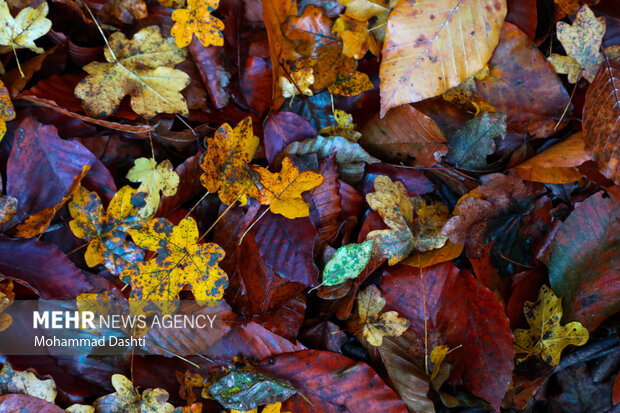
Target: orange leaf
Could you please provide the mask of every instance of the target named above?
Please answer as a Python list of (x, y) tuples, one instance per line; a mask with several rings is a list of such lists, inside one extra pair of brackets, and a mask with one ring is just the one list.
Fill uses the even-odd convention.
[(195, 34), (200, 43), (206, 47), (212, 45), (219, 46), (223, 46), (224, 42), (223, 36), (221, 32), (224, 28), (224, 23), (220, 20), (212, 16), (211, 12), (215, 10), (219, 5), (219, 0), (188, 0), (188, 9), (176, 9), (171, 16), (175, 23), (171, 30), (171, 34), (175, 39), (176, 45), (180, 48), (188, 46)]

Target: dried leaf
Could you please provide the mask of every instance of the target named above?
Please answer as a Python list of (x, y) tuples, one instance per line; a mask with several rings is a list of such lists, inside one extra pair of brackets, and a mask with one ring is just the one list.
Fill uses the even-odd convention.
[(334, 23), (331, 30), (332, 34), (342, 39), (343, 45), (343, 53), (345, 56), (352, 57), (358, 60), (363, 58), (368, 51), (378, 57), (380, 53), (380, 48), (372, 33), (368, 29), (368, 23), (351, 18), (345, 15), (341, 15)]
[(250, 195), (258, 200), (263, 205), (269, 205), (269, 209), (275, 214), (281, 214), (287, 218), (292, 219), (309, 216), (309, 206), (302, 198), (301, 194), (319, 185), (323, 182), (323, 177), (319, 174), (310, 171), (300, 172), (293, 164), (289, 158), (283, 158), (281, 173), (271, 173), (268, 169), (258, 166), (253, 166), (252, 170), (258, 174), (259, 185), (252, 187)]
[(134, 165), (127, 174), (126, 178), (132, 182), (140, 182), (137, 192), (144, 192), (148, 194), (145, 199), (145, 206), (140, 210), (140, 214), (144, 217), (149, 217), (157, 212), (160, 202), (160, 192), (165, 196), (172, 196), (176, 194), (179, 183), (179, 175), (173, 169), (171, 162), (167, 159), (158, 164), (153, 158), (139, 158), (134, 161)]
[(313, 92), (310, 88), (314, 82), (313, 68), (302, 68), (291, 73), (290, 76), (291, 80), (284, 76), (279, 77), (279, 84), (283, 97), (288, 98), (294, 97), (299, 93), (308, 96), (313, 96)]
[(382, 53), (382, 60), (380, 69), (381, 85), (381, 117), (385, 116), (389, 109), (407, 103), (416, 102), (439, 95), (480, 70), (485, 66), (498, 43), (503, 22), (507, 12), (505, 0), (494, 1), (486, 0), (480, 3), (469, 0), (444, 0), (429, 2), (417, 2), (413, 0), (401, 0), (390, 16), (387, 25), (387, 33)]
[(330, 136), (341, 136), (354, 143), (355, 143), (361, 138), (362, 134), (356, 131), (352, 116), (344, 111), (337, 109), (334, 112), (334, 118), (338, 124), (335, 126), (330, 126), (322, 128), (319, 133)]
[(121, 374), (114, 374), (111, 379), (114, 388), (117, 392), (98, 398), (94, 403), (95, 413), (112, 413), (121, 411), (127, 413), (173, 413), (174, 407), (168, 402), (168, 392), (162, 389), (146, 389), (141, 394), (134, 387), (133, 383), (127, 378)]
[(7, 89), (2, 81), (0, 81), (0, 142), (4, 136), (6, 132), (6, 122), (15, 118), (15, 111), (12, 103), (10, 97), (9, 93)]
[(387, 302), (381, 296), (379, 289), (372, 284), (357, 295), (358, 311), (360, 322), (363, 326), (363, 335), (369, 344), (377, 347), (382, 345), (383, 337), (398, 337), (404, 333), (409, 327), (409, 322), (406, 318), (399, 317), (397, 311), (390, 311), (379, 314)]
[(357, 71), (350, 76), (337, 79), (336, 82), (328, 87), (329, 92), (334, 95), (349, 96), (354, 96), (373, 89), (374, 87), (367, 74)]
[(188, 47), (195, 33), (197, 38), (203, 46), (223, 46), (224, 42), (223, 36), (221, 32), (224, 28), (224, 23), (210, 14), (219, 6), (219, 0), (187, 0), (187, 9), (181, 8), (174, 11), (171, 17), (175, 22), (170, 33), (175, 39), (176, 44), (179, 48)]
[(211, 193), (218, 192), (220, 200), (228, 205), (238, 199), (241, 205), (245, 205), (247, 201), (247, 195), (254, 185), (248, 166), (255, 154), (259, 144), (259, 138), (253, 134), (252, 121), (249, 117), (242, 121), (233, 129), (226, 123), (220, 126), (212, 139), (207, 141), (207, 152), (202, 155), (201, 167), (205, 172), (201, 177), (202, 184)]
[(188, 114), (187, 104), (180, 91), (189, 85), (189, 76), (180, 70), (174, 69), (174, 65), (184, 61), (187, 52), (175, 46), (173, 37), (164, 39), (158, 26), (149, 26), (136, 33), (129, 41), (122, 32), (114, 32), (108, 42), (111, 47), (104, 50), (105, 57), (108, 63), (91, 62), (83, 68), (88, 74), (75, 88), (75, 95), (82, 100), (82, 105), (89, 115), (98, 117), (110, 115), (116, 111), (125, 95), (131, 95), (131, 107), (137, 113), (151, 118), (160, 113), (173, 113)]
[(559, 364), (562, 351), (568, 345), (582, 346), (589, 340), (589, 331), (578, 322), (572, 322), (563, 326), (560, 323), (562, 316), (561, 300), (549, 289), (544, 284), (541, 288), (536, 302), (527, 301), (523, 308), (530, 330), (518, 329), (514, 330), (515, 340), (515, 349), (517, 354), (523, 354), (527, 356), (540, 356), (548, 365), (555, 366)]
[(54, 402), (57, 394), (56, 385), (53, 379), (40, 380), (34, 373), (27, 371), (15, 371), (9, 363), (6, 361), (0, 373), (0, 391), (2, 394), (9, 393), (13, 393), (29, 395), (50, 402)]

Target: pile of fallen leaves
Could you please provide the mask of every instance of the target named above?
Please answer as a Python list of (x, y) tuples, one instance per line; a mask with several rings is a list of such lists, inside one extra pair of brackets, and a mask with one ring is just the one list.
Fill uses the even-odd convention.
[(93, 412), (393, 412), (500, 411), (607, 412), (620, 402), (620, 63), (620, 8), (615, 0), (7, 0), (0, 0), (0, 330), (25, 328), (28, 323), (3, 312), (16, 300), (76, 299), (82, 309), (116, 303), (146, 314), (145, 302), (158, 303), (156, 311), (171, 313), (182, 299), (191, 313), (215, 311), (223, 318), (219, 329), (180, 328), (140, 332), (147, 344), (114, 357), (91, 354), (31, 356), (0, 355), (0, 411)]

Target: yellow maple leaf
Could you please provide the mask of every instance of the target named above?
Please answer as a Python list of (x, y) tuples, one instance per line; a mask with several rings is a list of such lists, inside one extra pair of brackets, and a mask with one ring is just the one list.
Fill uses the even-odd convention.
[(556, 72), (556, 73), (561, 74), (568, 74), (568, 81), (571, 83), (576, 83), (580, 76), (582, 71), (579, 63), (569, 56), (563, 56), (558, 54), (552, 53), (547, 59), (551, 64)]
[(131, 107), (137, 113), (151, 118), (160, 113), (173, 113), (188, 114), (187, 104), (181, 92), (189, 83), (189, 76), (180, 70), (174, 69), (175, 65), (185, 60), (186, 52), (175, 45), (173, 38), (163, 38), (159, 26), (149, 26), (138, 31), (129, 41), (122, 32), (116, 32), (111, 35), (108, 43), (110, 47), (105, 49), (104, 53), (107, 63), (91, 62), (82, 69), (89, 74), (75, 87), (75, 95), (82, 100), (82, 104), (87, 113), (92, 116), (108, 116), (115, 112), (125, 95), (131, 95)]
[(407, 258), (414, 249), (423, 252), (443, 247), (448, 238), (441, 233), (443, 226), (450, 217), (447, 209), (443, 204), (437, 203), (427, 205), (426, 201), (419, 197), (409, 198), (405, 187), (400, 181), (392, 182), (389, 177), (380, 175), (376, 177), (374, 182), (375, 192), (366, 195), (366, 199), (370, 207), (379, 213), (385, 223), (390, 229), (372, 231), (367, 235), (367, 239), (375, 239), (374, 248), (374, 256), (380, 259), (388, 259), (388, 264), (393, 265)]
[(147, 193), (145, 200), (146, 204), (144, 208), (140, 210), (140, 214), (145, 217), (151, 216), (157, 211), (160, 201), (160, 191), (166, 196), (171, 196), (176, 193), (179, 183), (179, 176), (173, 169), (171, 162), (169, 160), (165, 160), (158, 165), (154, 159), (150, 158), (139, 158), (134, 161), (134, 167), (131, 168), (126, 176), (129, 181), (136, 182), (141, 182), (138, 191)]
[(589, 340), (589, 331), (578, 322), (572, 322), (562, 327), (560, 322), (563, 314), (560, 300), (551, 289), (544, 285), (541, 288), (536, 302), (525, 302), (524, 311), (527, 321), (530, 326), (530, 330), (520, 329), (514, 329), (515, 349), (517, 354), (526, 354), (525, 358), (532, 356), (540, 356), (547, 364), (554, 366), (559, 364), (562, 350), (569, 345), (581, 346)]
[(219, 197), (222, 202), (230, 206), (238, 198), (241, 205), (245, 205), (247, 201), (247, 194), (253, 183), (247, 164), (252, 160), (259, 144), (259, 138), (253, 134), (252, 121), (249, 117), (239, 123), (234, 129), (225, 122), (216, 132), (213, 139), (207, 141), (207, 152), (202, 156), (201, 167), (205, 173), (201, 175), (201, 182), (209, 192), (214, 193), (219, 191)]
[(0, 49), (2, 53), (12, 50), (26, 48), (38, 53), (43, 53), (44, 50), (36, 45), (34, 41), (48, 32), (52, 26), (52, 22), (46, 18), (49, 8), (47, 2), (43, 2), (35, 9), (27, 7), (20, 11), (17, 17), (13, 18), (10, 12), (7, 2), (3, 0), (0, 3), (0, 45), (5, 47)]
[(408, 328), (410, 323), (407, 319), (400, 317), (396, 311), (390, 311), (380, 314), (386, 303), (385, 299), (381, 295), (379, 290), (375, 285), (371, 285), (364, 290), (360, 292), (357, 297), (358, 311), (360, 321), (363, 326), (363, 336), (369, 344), (376, 347), (381, 346), (384, 336), (394, 337), (398, 337), (404, 333)]
[(293, 164), (288, 157), (283, 159), (281, 173), (273, 173), (263, 167), (253, 165), (252, 169), (258, 174), (259, 182), (252, 189), (250, 195), (258, 200), (262, 205), (269, 205), (271, 212), (282, 215), (290, 219), (309, 216), (309, 208), (307, 203), (303, 199), (301, 195), (302, 193), (319, 185), (324, 181), (322, 175), (309, 171), (301, 173)]
[(87, 240), (88, 244), (84, 257), (88, 266), (93, 267), (103, 263), (111, 273), (117, 275), (121, 273), (126, 266), (130, 266), (142, 259), (142, 251), (132, 243), (126, 240), (125, 233), (128, 229), (140, 224), (141, 218), (138, 213), (139, 209), (144, 206), (144, 193), (139, 193), (134, 189), (128, 186), (124, 186), (115, 194), (108, 207), (106, 215), (99, 197), (95, 192), (90, 192), (81, 187), (77, 190), (68, 206), (73, 220), (69, 222), (69, 227), (76, 237)]
[(368, 23), (351, 18), (345, 15), (341, 15), (334, 23), (331, 30), (333, 35), (340, 37), (343, 42), (343, 55), (358, 59), (362, 59), (368, 51), (379, 57), (380, 50), (379, 46), (373, 35), (368, 29)]
[(279, 80), (279, 85), (282, 92), (282, 96), (286, 98), (293, 97), (298, 93), (308, 96), (314, 96), (310, 86), (314, 83), (313, 68), (303, 68), (290, 73), (291, 80), (283, 76)]
[(0, 81), (0, 142), (6, 133), (6, 122), (15, 118), (16, 114), (12, 103), (10, 97), (9, 93), (2, 81)]
[(84, 178), (90, 169), (91, 165), (83, 165), (81, 174), (75, 176), (73, 181), (67, 192), (58, 204), (44, 209), (43, 210), (31, 215), (21, 224), (17, 228), (17, 236), (20, 237), (30, 238), (35, 236), (46, 230), (55, 214), (65, 203), (69, 201), (80, 187), (81, 180)]
[(181, 48), (189, 46), (194, 33), (202, 45), (206, 47), (211, 45), (220, 46), (224, 45), (224, 39), (221, 32), (224, 28), (224, 23), (210, 14), (219, 6), (219, 0), (188, 0), (187, 5), (187, 9), (178, 9), (173, 12), (172, 18), (175, 22), (171, 30), (171, 35), (174, 36), (177, 46)]
[(356, 143), (361, 138), (362, 134), (355, 130), (355, 126), (353, 122), (353, 116), (342, 110), (336, 109), (334, 112), (334, 118), (337, 122), (337, 126), (330, 126), (322, 128), (319, 132), (320, 135), (335, 136), (341, 136), (352, 142)]
[(172, 413), (174, 409), (171, 403), (167, 403), (169, 395), (167, 391), (159, 388), (143, 390), (142, 395), (134, 386), (132, 382), (128, 378), (121, 374), (114, 374), (111, 379), (112, 385), (117, 392), (98, 398), (93, 404), (95, 411), (103, 411), (131, 413), (149, 412), (168, 413)]
[(178, 294), (185, 285), (190, 286), (198, 303), (214, 306), (221, 299), (228, 284), (227, 274), (217, 264), (224, 258), (225, 252), (220, 246), (214, 243), (206, 243), (198, 244), (199, 238), (198, 228), (193, 218), (187, 216), (176, 227), (164, 218), (153, 219), (146, 225), (128, 231), (135, 243), (141, 247), (157, 253), (157, 255), (146, 262), (139, 262), (137, 266), (125, 269), (121, 278), (131, 284), (131, 301), (155, 301), (164, 302), (178, 299)]

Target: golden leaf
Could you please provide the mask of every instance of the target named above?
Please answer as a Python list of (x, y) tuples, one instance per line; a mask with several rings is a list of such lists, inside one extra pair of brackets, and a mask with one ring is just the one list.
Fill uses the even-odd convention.
[(26, 48), (38, 53), (43, 53), (43, 49), (35, 45), (34, 41), (48, 32), (52, 26), (52, 22), (46, 18), (49, 8), (47, 2), (43, 2), (35, 9), (27, 7), (20, 11), (17, 17), (13, 18), (9, 10), (8, 4), (3, 0), (0, 3), (0, 45), (6, 47), (0, 48), (0, 52), (5, 52), (18, 49)]
[(293, 97), (298, 93), (308, 96), (314, 96), (310, 86), (314, 83), (313, 68), (302, 68), (291, 73), (290, 75), (292, 82), (287, 78), (282, 75), (279, 79), (279, 85), (282, 92), (282, 96), (286, 98)]
[(140, 214), (145, 217), (153, 215), (158, 209), (160, 201), (160, 191), (165, 196), (171, 196), (176, 193), (179, 183), (179, 176), (173, 169), (171, 162), (169, 160), (165, 160), (158, 165), (154, 159), (144, 158), (139, 158), (134, 161), (134, 167), (131, 168), (126, 176), (129, 181), (141, 183), (138, 189), (139, 192), (144, 192), (148, 194), (145, 200), (146, 204), (144, 208), (140, 210)]
[(249, 117), (242, 121), (233, 129), (225, 122), (216, 132), (213, 139), (207, 141), (207, 152), (202, 156), (201, 167), (205, 172), (201, 177), (201, 182), (209, 192), (214, 193), (219, 191), (219, 197), (222, 202), (230, 206), (238, 198), (241, 205), (245, 205), (247, 201), (247, 195), (253, 185), (252, 179), (247, 164), (252, 160), (259, 144), (259, 138), (253, 134), (252, 121)]
[(225, 43), (221, 32), (224, 28), (224, 23), (210, 14), (219, 6), (219, 0), (188, 0), (187, 5), (188, 9), (178, 9), (173, 12), (172, 18), (175, 22), (171, 30), (171, 35), (175, 37), (176, 44), (180, 49), (189, 45), (194, 34), (203, 46), (207, 47), (212, 45), (217, 46), (221, 46)]
[(350, 96), (354, 96), (364, 92), (370, 90), (374, 87), (367, 74), (357, 71), (352, 76), (340, 78), (334, 83), (328, 87), (329, 92), (335, 95)]
[(136, 113), (153, 118), (157, 113), (173, 113), (188, 114), (187, 104), (181, 92), (189, 83), (189, 76), (180, 70), (174, 69), (175, 65), (185, 60), (186, 52), (175, 45), (173, 38), (163, 38), (158, 26), (149, 26), (136, 33), (129, 41), (122, 32), (116, 32), (111, 35), (109, 41), (110, 48), (103, 50), (108, 63), (92, 62), (82, 68), (89, 74), (75, 87), (75, 95), (82, 100), (83, 107), (89, 115), (98, 117), (111, 115), (116, 111), (122, 99), (127, 95), (131, 96), (131, 107)]
[(330, 126), (322, 128), (319, 133), (323, 135), (334, 136), (341, 136), (345, 138), (351, 142), (355, 143), (361, 138), (362, 134), (355, 130), (355, 126), (353, 122), (353, 116), (341, 110), (337, 109), (334, 112), (334, 117), (337, 123), (337, 126)]
[(271, 212), (282, 215), (290, 219), (309, 216), (309, 208), (307, 203), (303, 199), (301, 194), (319, 185), (323, 182), (323, 177), (319, 174), (309, 171), (300, 173), (288, 157), (283, 159), (281, 173), (273, 173), (265, 168), (258, 166), (251, 167), (258, 175), (260, 183), (260, 187), (254, 186), (250, 195), (258, 200), (262, 205), (269, 205)]
[(524, 307), (524, 312), (530, 328), (529, 330), (521, 329), (514, 330), (516, 354), (523, 354), (527, 356), (540, 356), (547, 364), (554, 366), (559, 364), (562, 350), (569, 345), (581, 346), (587, 342), (589, 337), (588, 330), (578, 322), (572, 322), (564, 326), (560, 324), (562, 313), (561, 301), (549, 287), (542, 285), (536, 302), (525, 302)]
[(132, 413), (155, 412), (162, 413), (172, 413), (174, 408), (167, 400), (169, 396), (165, 390), (159, 388), (153, 389), (147, 389), (140, 393), (129, 379), (120, 374), (114, 374), (111, 379), (115, 392), (99, 398), (92, 404), (97, 411), (102, 411)]

